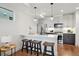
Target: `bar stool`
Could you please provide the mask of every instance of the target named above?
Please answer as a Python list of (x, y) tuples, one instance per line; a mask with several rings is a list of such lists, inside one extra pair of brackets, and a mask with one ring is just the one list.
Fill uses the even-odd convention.
[[(44, 47), (44, 51), (43, 56), (46, 55), (50, 56), (54, 56), (54, 51), (53, 46), (54, 48), (54, 43), (49, 42), (45, 42), (43, 43)], [(46, 47), (51, 47), (51, 51), (46, 49), (48, 48)], [(50, 52), (52, 54), (50, 55), (45, 52)]]
[(22, 52), (23, 50), (24, 49), (26, 48), (26, 43), (27, 39), (23, 39), (22, 42)]
[(10, 44), (11, 54), (12, 57), (13, 53), (13, 49), (14, 51), (14, 55), (16, 55), (16, 45), (14, 44)]
[(39, 50), (41, 54), (42, 53), (41, 46), (41, 42), (43, 41), (34, 40), (30, 43), (32, 43), (31, 48), (31, 53), (32, 55), (32, 51), (36, 52), (37, 56), (39, 55)]
[[(1, 56), (1, 52), (3, 52), (5, 57), (6, 56), (6, 52), (11, 50), (11, 57), (13, 53), (14, 52), (14, 56), (16, 52), (16, 45), (15, 44), (8, 44), (8, 45), (5, 45), (0, 47), (0, 56)], [(14, 51), (13, 51), (14, 50)]]
[(31, 51), (31, 44), (32, 40), (27, 40), (26, 42), (26, 46), (27, 54), (30, 49)]
[(62, 35), (58, 35), (57, 42), (59, 44), (63, 43), (62, 42)]
[(5, 53), (4, 54), (4, 56), (6, 56), (6, 52), (10, 50), (10, 48), (8, 47), (3, 46), (1, 47), (0, 48), (0, 55), (1, 57), (1, 52)]
[(28, 54), (29, 47), (31, 51), (31, 42), (32, 40), (27, 39), (23, 39), (22, 42), (23, 42), (22, 49), (23, 52), (23, 49), (27, 49), (26, 50)]

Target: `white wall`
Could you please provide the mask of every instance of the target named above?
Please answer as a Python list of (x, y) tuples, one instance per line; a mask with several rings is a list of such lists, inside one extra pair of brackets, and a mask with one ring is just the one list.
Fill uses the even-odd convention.
[(22, 4), (15, 4), (17, 3), (10, 4), (12, 3), (8, 4), (9, 3), (5, 4), (0, 4), (0, 7), (2, 7), (12, 10), (15, 14), (15, 21), (11, 21), (7, 19), (1, 19), (0, 17), (0, 37), (7, 35), (13, 36), (12, 37), (12, 42), (16, 43), (17, 47), (17, 50), (21, 49), (21, 44), (22, 46), (21, 42), (22, 44), (20, 36), (22, 34), (26, 34), (27, 35), (29, 31), (29, 26), (33, 27), (32, 28), (32, 32), (35, 33), (36, 33), (36, 24), (32, 21), (33, 19), (31, 15), (31, 14), (26, 6)]
[(75, 15), (76, 23), (76, 46), (79, 46), (79, 11), (76, 11)]

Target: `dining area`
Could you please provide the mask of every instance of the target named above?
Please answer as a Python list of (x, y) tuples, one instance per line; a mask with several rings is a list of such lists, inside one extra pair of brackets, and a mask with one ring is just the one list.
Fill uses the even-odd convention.
[(17, 49), (16, 42), (15, 44), (12, 40), (12, 36), (6, 35), (2, 36), (0, 38), (0, 56), (12, 56), (16, 55), (16, 47)]
[[(8, 45), (6, 44), (2, 46), (0, 46), (0, 57), (3, 53), (4, 56), (10, 56), (14, 55), (12, 56), (16, 55), (16, 45), (14, 44), (9, 44), (8, 42)], [(7, 51), (10, 51), (11, 52), (10, 55), (6, 54)]]

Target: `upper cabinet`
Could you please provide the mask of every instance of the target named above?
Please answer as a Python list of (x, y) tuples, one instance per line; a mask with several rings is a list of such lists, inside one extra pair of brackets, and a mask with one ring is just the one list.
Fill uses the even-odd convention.
[(71, 28), (75, 27), (75, 23), (74, 14), (73, 13), (71, 14), (67, 14), (62, 17), (58, 17), (54, 18), (53, 22), (56, 23), (63, 23), (63, 27), (73, 27)]
[[(75, 19), (74, 19), (74, 14), (68, 14), (61, 17), (55, 17), (51, 22), (50, 18), (46, 18), (44, 20), (41, 20), (43, 23), (42, 23), (44, 25), (44, 24), (47, 24), (48, 29), (49, 27), (53, 27), (54, 28), (55, 23), (57, 26), (55, 26), (56, 28), (57, 26), (61, 26), (62, 27), (61, 25), (63, 24), (63, 27), (70, 27), (72, 28), (75, 27)], [(63, 23), (61, 24), (61, 23)], [(58, 24), (59, 24), (59, 25)]]
[(75, 23), (74, 14), (70, 14), (66, 15), (63, 17), (64, 27), (76, 27), (74, 25)]

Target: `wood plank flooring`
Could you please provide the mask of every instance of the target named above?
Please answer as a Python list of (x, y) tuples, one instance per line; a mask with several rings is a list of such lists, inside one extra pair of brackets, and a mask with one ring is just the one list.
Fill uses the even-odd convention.
[[(62, 47), (62, 45), (58, 45), (57, 52), (58, 50), (58, 56), (79, 56), (79, 47), (78, 47), (71, 45), (64, 44)], [(16, 52), (16, 56), (32, 56), (36, 56), (34, 53), (31, 55), (30, 51), (27, 53), (25, 49), (23, 52), (20, 50)], [(42, 56), (42, 54), (39, 55)]]
[(71, 45), (68, 45), (64, 44), (63, 46), (59, 45), (58, 46), (58, 56), (79, 56), (79, 47)]

